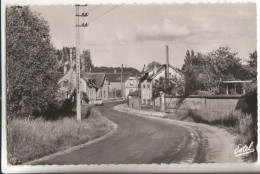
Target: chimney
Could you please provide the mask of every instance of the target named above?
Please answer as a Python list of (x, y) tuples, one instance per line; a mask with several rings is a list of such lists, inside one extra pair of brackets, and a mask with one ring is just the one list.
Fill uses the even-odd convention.
[(145, 63), (142, 71), (142, 74), (144, 74), (145, 68)]
[(156, 74), (157, 72), (157, 66), (155, 64), (153, 68), (155, 68), (153, 70), (153, 74)]
[(169, 80), (169, 50), (168, 45), (164, 45), (166, 46), (166, 80)]

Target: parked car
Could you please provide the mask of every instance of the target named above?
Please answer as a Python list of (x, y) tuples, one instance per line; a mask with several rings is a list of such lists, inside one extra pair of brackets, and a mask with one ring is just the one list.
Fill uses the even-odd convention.
[(98, 99), (94, 101), (94, 104), (97, 106), (103, 106), (104, 104), (103, 100), (102, 99)]

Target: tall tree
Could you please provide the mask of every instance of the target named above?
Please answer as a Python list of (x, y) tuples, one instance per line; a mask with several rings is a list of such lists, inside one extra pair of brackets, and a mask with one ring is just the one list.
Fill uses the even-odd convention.
[(197, 88), (198, 84), (197, 80), (199, 72), (200, 72), (200, 67), (197, 66), (197, 64), (199, 64), (193, 50), (189, 51), (190, 50), (187, 50), (186, 55), (184, 61), (185, 62), (183, 66), (182, 67), (182, 71), (184, 72), (185, 82), (185, 95), (188, 95), (194, 93), (194, 92)]
[(88, 50), (84, 50), (82, 55), (81, 56), (81, 66), (83, 67), (81, 67), (84, 71), (89, 72), (87, 71), (92, 71), (94, 67), (94, 66), (91, 59), (90, 51)]
[(47, 107), (48, 103), (53, 101), (57, 87), (58, 74), (57, 71), (57, 61), (54, 52), (55, 51), (50, 41), (49, 28), (46, 20), (43, 19), (38, 13), (31, 11), (28, 6), (12, 6), (7, 8), (6, 23), (6, 33), (7, 77), (7, 100), (8, 116), (29, 116), (44, 111)]

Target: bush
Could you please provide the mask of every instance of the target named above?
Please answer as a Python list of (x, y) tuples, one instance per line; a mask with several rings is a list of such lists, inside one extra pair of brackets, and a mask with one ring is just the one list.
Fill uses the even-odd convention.
[[(232, 133), (236, 134), (237, 135), (236, 144), (247, 145), (249, 146), (250, 143), (253, 142), (255, 147), (257, 144), (257, 123), (255, 120), (254, 116), (251, 114), (242, 112), (241, 110), (237, 110), (229, 113), (224, 112), (212, 113), (208, 113), (204, 111), (196, 110), (189, 110), (184, 112), (178, 111), (173, 114), (175, 115), (168, 115), (167, 117), (169, 118), (188, 121), (192, 122), (208, 124), (210, 125), (224, 127), (225, 128)], [(255, 152), (248, 155), (243, 158), (246, 160), (257, 161), (257, 153), (255, 150)]]
[[(238, 135), (239, 135), (236, 141), (237, 141), (237, 144), (248, 145), (248, 147), (251, 142), (255, 143), (254, 144), (255, 147), (257, 144), (257, 123), (255, 123), (252, 115), (250, 114), (243, 113), (240, 111), (235, 113), (238, 120), (238, 125), (239, 129)], [(247, 156), (245, 156), (245, 159), (248, 160), (256, 161), (257, 159), (257, 152), (255, 148), (255, 152), (250, 154)]]

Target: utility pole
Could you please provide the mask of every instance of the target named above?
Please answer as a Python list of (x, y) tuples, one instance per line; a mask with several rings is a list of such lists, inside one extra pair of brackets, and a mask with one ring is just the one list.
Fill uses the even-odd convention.
[(79, 22), (79, 18), (82, 17), (87, 17), (88, 15), (88, 13), (85, 13), (79, 14), (79, 8), (82, 6), (88, 6), (86, 5), (77, 5), (79, 4), (75, 5), (76, 9), (76, 84), (77, 92), (76, 97), (77, 95), (76, 101), (77, 109), (76, 107), (77, 115), (77, 119), (80, 123), (82, 118), (81, 115), (81, 99), (80, 82), (80, 27), (87, 27), (88, 25), (87, 23), (80, 25)]
[(121, 94), (123, 98), (123, 63), (121, 66)]
[(169, 49), (168, 45), (165, 45), (166, 49), (166, 78), (168, 82), (169, 79)]
[(165, 82), (165, 86), (164, 84), (165, 88), (168, 88), (169, 78), (169, 50), (168, 45), (165, 45), (165, 50), (166, 48), (165, 52), (166, 50), (166, 69)]

